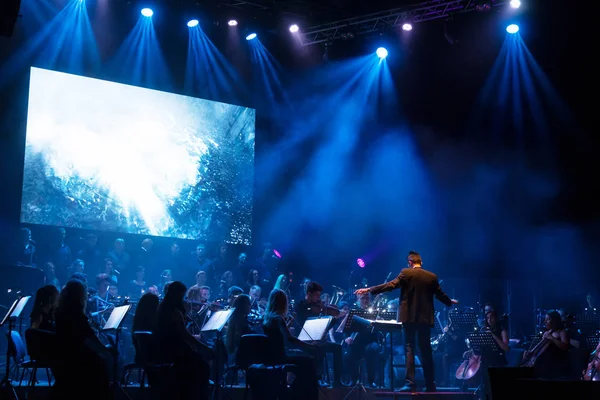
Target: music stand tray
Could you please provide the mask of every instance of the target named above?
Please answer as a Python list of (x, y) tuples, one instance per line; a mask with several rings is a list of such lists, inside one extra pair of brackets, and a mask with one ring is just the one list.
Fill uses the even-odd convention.
[(325, 337), (331, 324), (333, 317), (329, 316), (318, 318), (310, 318), (306, 320), (299, 335), (298, 334), (298, 339), (304, 342), (318, 341), (322, 341)]

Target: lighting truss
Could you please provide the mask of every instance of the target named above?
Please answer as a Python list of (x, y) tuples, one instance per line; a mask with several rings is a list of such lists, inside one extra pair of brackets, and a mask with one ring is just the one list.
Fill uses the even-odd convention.
[[(475, 11), (480, 1), (470, 0), (431, 0), (426, 2), (374, 13), (357, 17), (349, 18), (307, 28), (300, 35), (302, 45), (307, 46), (320, 43), (329, 43), (344, 38), (349, 35), (358, 36), (400, 26), (405, 23), (415, 24), (421, 22), (444, 18), (461, 13)], [(487, 1), (493, 7), (508, 4), (508, 0)]]

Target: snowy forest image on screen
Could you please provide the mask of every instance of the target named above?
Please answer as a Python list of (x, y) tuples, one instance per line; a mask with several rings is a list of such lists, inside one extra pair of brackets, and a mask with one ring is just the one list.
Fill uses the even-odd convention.
[(30, 81), (21, 222), (26, 223), (189, 239), (216, 239), (238, 244), (251, 244), (255, 119), (254, 109), (40, 69), (32, 68)]

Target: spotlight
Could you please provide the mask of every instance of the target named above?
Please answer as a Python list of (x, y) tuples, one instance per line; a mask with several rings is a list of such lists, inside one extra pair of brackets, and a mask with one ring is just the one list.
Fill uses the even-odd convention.
[(299, 29), (298, 25), (294, 24), (289, 27), (289, 31), (292, 33), (295, 33), (299, 31)]
[(199, 25), (199, 21), (196, 19), (192, 19), (194, 20), (190, 20), (187, 24), (187, 26), (191, 28), (194, 27), (195, 27)]
[(358, 258), (356, 261), (358, 266), (361, 268), (365, 268), (366, 264), (364, 260), (362, 258)]
[(515, 9), (519, 8), (521, 5), (521, 1), (517, 0), (511, 0), (510, 2), (510, 6)]
[(249, 41), (254, 39), (258, 36), (257, 35), (256, 33), (252, 33), (246, 36), (246, 40)]
[(411, 31), (413, 28), (411, 24), (410, 23), (406, 23), (402, 25), (402, 29), (405, 31)]
[(279, 259), (283, 258), (282, 257), (281, 254), (278, 250), (274, 249), (273, 252), (275, 257)]
[(145, 17), (152, 17), (153, 15), (153, 11), (149, 8), (144, 8), (141, 10), (141, 14)]
[(234, 27), (232, 26), (237, 26), (238, 24), (239, 23), (235, 20), (229, 20), (228, 23), (229, 26)]
[(381, 47), (379, 47), (376, 51), (377, 56), (381, 59), (387, 58), (388, 52), (385, 48)]
[(515, 24), (512, 24), (507, 26), (506, 31), (510, 34), (514, 34), (518, 32), (519, 30), (519, 26)]

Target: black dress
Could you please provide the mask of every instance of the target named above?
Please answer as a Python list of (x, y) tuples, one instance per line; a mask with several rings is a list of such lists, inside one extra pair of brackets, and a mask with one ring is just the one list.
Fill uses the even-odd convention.
[(179, 323), (183, 324), (183, 315), (181, 311), (172, 307), (159, 309), (156, 329), (154, 333), (155, 337), (156, 349), (156, 359), (162, 363), (173, 363), (176, 377), (176, 385), (178, 392), (176, 398), (190, 398), (191, 395), (200, 396), (196, 398), (208, 398), (210, 367), (203, 357), (188, 344), (178, 326)]
[(286, 354), (286, 340), (292, 344), (300, 342), (297, 338), (293, 337), (289, 331), (282, 317), (277, 315), (270, 318), (266, 318), (263, 327), (265, 335), (269, 338), (270, 343), (268, 355), (272, 365), (285, 364), (290, 364), (295, 365), (298, 369), (293, 373), (297, 376), (291, 389), (301, 398), (310, 399), (318, 399), (318, 380), (314, 358), (310, 356), (302, 354)]

